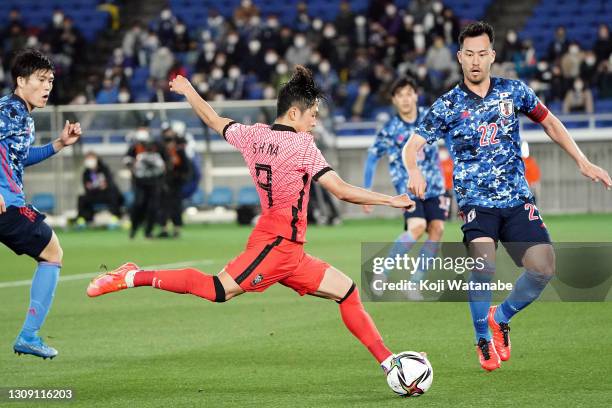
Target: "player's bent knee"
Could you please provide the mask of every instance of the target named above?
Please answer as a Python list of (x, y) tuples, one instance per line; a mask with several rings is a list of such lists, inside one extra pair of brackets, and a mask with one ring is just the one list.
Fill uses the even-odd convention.
[(426, 224), (425, 220), (422, 220), (422, 222), (418, 221), (413, 222), (409, 222), (409, 224), (408, 228), (413, 237), (414, 240), (417, 240), (425, 233), (426, 229)]
[(213, 282), (215, 286), (215, 302), (219, 302), (219, 303), (227, 301), (245, 292), (224, 269), (218, 275), (213, 277)]
[(39, 254), (38, 259), (43, 261), (57, 263), (62, 263), (63, 257), (63, 250), (55, 233), (53, 233), (51, 239), (43, 251)]
[(429, 237), (430, 240), (434, 241), (438, 241), (441, 239), (444, 232), (444, 224), (441, 222), (431, 222), (428, 226), (427, 230)]

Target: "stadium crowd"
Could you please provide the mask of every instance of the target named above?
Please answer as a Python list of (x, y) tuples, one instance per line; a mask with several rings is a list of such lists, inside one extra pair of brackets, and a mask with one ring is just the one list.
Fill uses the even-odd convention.
[[(304, 64), (313, 70), (317, 81), (325, 90), (336, 116), (341, 115), (348, 120), (373, 119), (378, 113), (389, 109), (388, 88), (396, 75), (406, 73), (415, 76), (421, 89), (421, 103), (427, 104), (455, 84), (460, 78), (455, 56), (457, 35), (462, 22), (441, 2), (411, 1), (407, 9), (400, 9), (390, 1), (372, 1), (364, 13), (353, 12), (350, 1), (340, 1), (339, 12), (333, 22), (310, 16), (307, 2), (299, 2), (293, 23), (285, 26), (275, 14), (263, 15), (253, 1), (243, 0), (228, 19), (213, 8), (208, 9), (208, 16), (200, 27), (187, 26), (166, 7), (154, 21), (138, 22), (126, 30), (120, 47), (114, 50), (107, 64), (103, 78), (91, 82), (69, 102), (74, 104), (164, 101), (177, 100), (168, 90), (168, 80), (178, 74), (189, 76), (201, 94), (208, 100), (274, 98), (279, 85), (287, 81), (294, 64)], [(600, 25), (596, 42), (591, 49), (581, 49), (579, 44), (567, 36), (564, 27), (558, 27), (546, 55), (537, 55), (530, 38), (522, 39), (512, 30), (496, 41), (503, 44), (503, 52), (498, 54), (493, 74), (526, 80), (545, 102), (562, 102), (564, 112), (593, 112), (593, 98), (612, 98), (612, 41), (607, 25)], [(85, 40), (70, 18), (58, 8), (45, 28), (25, 27), (18, 9), (10, 12), (8, 24), (2, 28), (2, 67), (0, 86), (4, 95), (11, 90), (10, 77), (7, 73), (11, 53), (25, 46), (38, 47), (52, 56), (57, 68), (57, 86), (70, 87), (69, 80), (75, 61), (79, 61)]]

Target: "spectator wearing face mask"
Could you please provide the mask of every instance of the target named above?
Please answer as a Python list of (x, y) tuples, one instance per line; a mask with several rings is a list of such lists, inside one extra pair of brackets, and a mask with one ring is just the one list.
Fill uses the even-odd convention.
[(575, 78), (579, 77), (580, 73), (580, 67), (582, 63), (583, 57), (581, 52), (580, 47), (577, 43), (573, 43), (568, 47), (568, 51), (561, 58), (560, 65), (563, 77), (566, 83), (571, 85)]
[(582, 78), (586, 86), (590, 87), (595, 85), (597, 73), (597, 59), (595, 53), (592, 51), (586, 51), (580, 68), (580, 78)]
[(312, 52), (311, 47), (307, 43), (305, 34), (297, 34), (294, 39), (293, 45), (288, 49), (285, 55), (285, 59), (290, 66), (301, 65), (306, 65)]
[(156, 28), (156, 33), (159, 39), (161, 46), (172, 47), (175, 37), (175, 33), (174, 28), (177, 24), (177, 20), (169, 8), (164, 8), (160, 13), (160, 17), (154, 25)]
[(518, 37), (516, 31), (512, 29), (509, 29), (506, 34), (506, 37), (503, 46), (503, 50), (500, 56), (500, 62), (514, 62), (516, 55), (521, 53), (521, 46), (518, 41)]
[(577, 112), (590, 114), (593, 113), (593, 98), (591, 90), (585, 87), (584, 82), (581, 78), (576, 78), (571, 89), (568, 90), (563, 101), (563, 113)]
[(612, 98), (612, 55), (610, 55), (609, 59), (604, 61), (598, 66), (597, 81), (597, 85), (599, 92), (599, 96), (602, 98)]
[(239, 28), (247, 24), (252, 17), (259, 16), (260, 12), (257, 6), (253, 4), (252, 0), (243, 0), (240, 2), (240, 6), (235, 9), (233, 14), (234, 22)]
[(77, 223), (81, 225), (85, 223), (90, 224), (93, 220), (95, 212), (102, 205), (106, 206), (111, 213), (118, 219), (121, 215), (122, 196), (114, 181), (112, 174), (104, 162), (93, 152), (88, 152), (85, 156), (83, 164), (84, 168), (82, 179), (84, 193), (78, 197), (78, 214)]

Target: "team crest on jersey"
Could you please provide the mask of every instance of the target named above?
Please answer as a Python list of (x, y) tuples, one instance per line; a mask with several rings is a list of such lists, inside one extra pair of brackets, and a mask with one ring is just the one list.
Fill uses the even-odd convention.
[(509, 117), (513, 115), (514, 111), (513, 102), (511, 99), (501, 99), (499, 102), (499, 107), (501, 115), (505, 117)]
[(466, 220), (467, 223), (469, 223), (475, 219), (476, 218), (476, 214), (475, 209), (471, 209), (471, 210), (468, 214)]
[(254, 286), (261, 282), (263, 279), (263, 275), (261, 274), (259, 274), (252, 280), (251, 285)]

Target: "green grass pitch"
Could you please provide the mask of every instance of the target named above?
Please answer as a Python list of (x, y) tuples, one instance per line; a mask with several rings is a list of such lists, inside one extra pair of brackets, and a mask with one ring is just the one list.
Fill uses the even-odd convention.
[[(20, 328), (27, 306), (29, 285), (6, 287), (6, 282), (31, 279), (35, 263), (4, 248), (0, 250), (0, 387), (73, 388), (75, 396), (69, 407), (209, 407), (228, 406), (285, 407), (289, 406), (376, 407), (406, 406), (441, 407), (507, 406), (608, 407), (612, 398), (611, 303), (571, 303), (539, 302), (512, 320), (513, 356), (501, 369), (489, 374), (480, 369), (475, 356), (471, 323), (466, 303), (365, 303), (389, 347), (396, 352), (407, 350), (427, 351), (434, 369), (434, 385), (424, 397), (406, 400), (392, 394), (376, 362), (342, 324), (336, 303), (308, 296), (301, 298), (289, 289), (278, 285), (261, 294), (246, 294), (224, 304), (213, 304), (193, 296), (182, 296), (142, 287), (89, 300), (85, 294), (88, 278), (60, 281), (54, 304), (42, 334), (61, 354), (53, 361), (12, 354), (12, 343)], [(59, 232), (65, 255), (62, 276), (96, 272), (102, 263), (111, 268), (129, 259), (142, 265), (180, 264), (184, 262), (213, 274), (241, 250), (251, 229), (227, 225), (189, 226), (180, 240), (146, 242), (141, 239), (130, 242), (123, 231)], [(306, 250), (359, 279), (360, 241), (390, 241), (398, 234), (398, 220), (347, 221), (343, 226), (310, 228)], [(551, 236), (557, 241), (612, 241), (612, 215), (546, 217)], [(461, 240), (457, 222), (448, 224), (445, 240)], [(14, 406), (47, 406), (46, 402), (10, 403)]]

